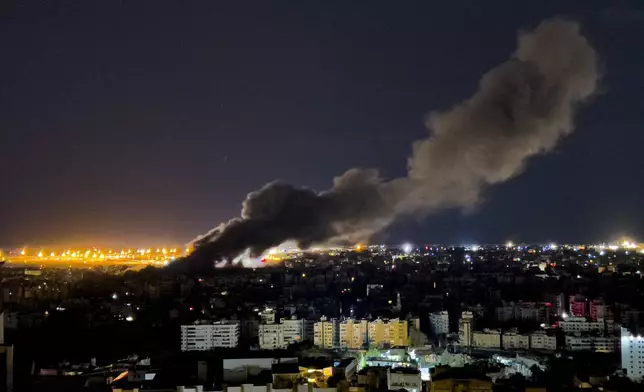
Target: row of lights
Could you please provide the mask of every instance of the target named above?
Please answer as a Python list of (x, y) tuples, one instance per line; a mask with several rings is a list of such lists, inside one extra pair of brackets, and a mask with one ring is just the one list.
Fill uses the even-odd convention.
[[(119, 252), (115, 252), (108, 250), (106, 254), (101, 250), (94, 248), (93, 251), (88, 249), (85, 252), (68, 250), (60, 253), (60, 257), (70, 256), (71, 257), (79, 257), (83, 256), (87, 257), (91, 255), (95, 257), (102, 255), (126, 255), (137, 254), (144, 255), (152, 253), (152, 249), (138, 249), (134, 252), (132, 249), (122, 250)], [(156, 254), (161, 253), (165, 255), (170, 254), (175, 254), (179, 252), (178, 248), (173, 248), (169, 249), (163, 248), (156, 248)], [(28, 252), (27, 248), (23, 248), (20, 252), (20, 256), (27, 256)], [(39, 257), (45, 257), (45, 253), (41, 250), (37, 255)], [(56, 257), (57, 255), (54, 251), (49, 254), (50, 257)], [(189, 253), (191, 249), (186, 248), (184, 253)]]

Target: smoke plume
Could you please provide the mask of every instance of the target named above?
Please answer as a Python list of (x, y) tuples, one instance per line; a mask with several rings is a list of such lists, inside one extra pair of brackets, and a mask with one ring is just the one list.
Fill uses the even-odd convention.
[(222, 224), (194, 241), (195, 250), (190, 258), (209, 263), (218, 260), (231, 260), (241, 254), (259, 255), (266, 250), (288, 240), (295, 240), (301, 247), (336, 240), (355, 241), (364, 240), (387, 227), (398, 218), (412, 214), (426, 214), (443, 208), (471, 208), (480, 200), (482, 192), (490, 185), (506, 181), (521, 173), (531, 157), (551, 151), (560, 139), (573, 131), (573, 119), (578, 106), (589, 98), (596, 89), (599, 78), (597, 54), (580, 32), (578, 24), (567, 20), (554, 19), (545, 21), (532, 31), (519, 33), (517, 50), (509, 59), (483, 75), (477, 90), (471, 97), (448, 110), (429, 113), (427, 124), (429, 137), (414, 143), (406, 177), (384, 181), (375, 169), (351, 169), (334, 179), (332, 188), (324, 193), (279, 182), (273, 182), (248, 195), (243, 204), (241, 217)]

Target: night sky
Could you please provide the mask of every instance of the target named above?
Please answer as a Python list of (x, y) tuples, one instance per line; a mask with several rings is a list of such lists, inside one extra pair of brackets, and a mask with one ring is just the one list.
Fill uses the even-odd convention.
[(3, 0), (0, 9), (0, 245), (102, 244), (147, 245), (181, 243), (238, 214), (245, 194), (276, 178), (321, 190), (329, 188), (333, 177), (354, 166), (379, 168), (387, 177), (403, 176), (412, 141), (425, 137), (424, 116), (431, 110), (446, 109), (473, 94), (481, 74), (507, 59), (516, 46), (517, 30), (533, 28), (543, 19), (561, 14), (582, 23), (583, 31), (599, 53), (604, 71), (600, 93), (579, 113), (575, 134), (565, 139), (552, 154), (533, 159), (524, 174), (485, 193), (485, 200), (475, 212), (448, 211), (422, 219), (401, 221), (389, 230), (386, 242), (449, 243), (523, 241), (610, 241), (623, 234), (644, 241), (644, 132), (644, 5), (623, 1), (369, 1), (68, 1)]

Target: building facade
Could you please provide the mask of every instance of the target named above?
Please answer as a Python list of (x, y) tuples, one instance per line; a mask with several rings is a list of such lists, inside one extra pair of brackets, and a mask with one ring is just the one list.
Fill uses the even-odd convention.
[(593, 300), (590, 304), (590, 309), (589, 313), (591, 320), (596, 321), (601, 319), (608, 320), (614, 320), (614, 315), (610, 306), (606, 304), (600, 300)]
[(530, 339), (528, 335), (523, 335), (516, 332), (507, 332), (502, 334), (502, 341), (503, 349), (508, 350), (528, 350), (530, 347)]
[(409, 345), (408, 332), (408, 324), (406, 320), (392, 319), (386, 320), (378, 319), (368, 323), (368, 337), (370, 346), (377, 346), (388, 345), (394, 347), (407, 346)]
[(345, 349), (363, 349), (369, 344), (368, 335), (368, 324), (367, 320), (361, 320), (347, 319), (340, 322), (339, 327), (340, 331), (339, 334), (339, 340), (340, 348)]
[(468, 311), (464, 311), (461, 315), (459, 322), (459, 345), (464, 347), (468, 347), (472, 346), (473, 342), (473, 328), (474, 318), (473, 313)]
[(644, 377), (644, 338), (640, 336), (634, 336), (625, 328), (621, 328), (621, 366), (625, 371), (628, 378), (635, 381), (641, 381)]
[(537, 350), (554, 351), (557, 349), (557, 345), (556, 336), (551, 336), (547, 335), (544, 331), (538, 331), (540, 332), (535, 332), (530, 335), (530, 349)]
[(260, 349), (269, 350), (284, 348), (286, 347), (286, 343), (284, 337), (284, 332), (282, 324), (261, 324), (259, 327), (258, 338), (259, 336), (259, 343)]
[(181, 326), (181, 347), (182, 351), (202, 351), (209, 350), (220, 347), (229, 348), (237, 347), (240, 335), (240, 325), (238, 321), (223, 320), (211, 323), (201, 323)]
[(306, 327), (307, 325), (306, 320), (301, 319), (297, 319), (295, 316), (290, 319), (283, 319), (279, 322), (282, 327), (284, 340), (287, 345), (290, 344), (300, 342), (306, 339)]
[(582, 296), (578, 295), (573, 295), (569, 297), (569, 311), (571, 316), (576, 317), (586, 317), (587, 315), (586, 299)]
[(339, 325), (338, 320), (334, 319), (329, 320), (325, 317), (321, 317), (320, 321), (314, 323), (314, 345), (323, 348), (333, 349), (339, 347)]
[(477, 331), (473, 333), (473, 340), (472, 344), (474, 347), (494, 349), (501, 349), (501, 332), (497, 330), (485, 330), (482, 332)]
[(602, 334), (613, 332), (613, 321), (600, 319), (596, 321), (590, 321), (583, 317), (569, 317), (560, 322), (559, 326), (566, 334), (583, 333), (592, 332)]
[(313, 340), (315, 345), (319, 347), (326, 348), (361, 349), (370, 346), (409, 347), (409, 329), (407, 320), (391, 319), (389, 320), (377, 319), (373, 321), (350, 319), (340, 320), (323, 318), (314, 324), (314, 335)]
[(442, 311), (438, 312), (430, 313), (429, 317), (431, 333), (435, 336), (445, 335), (449, 333), (449, 316), (447, 311)]
[(579, 336), (567, 335), (565, 338), (566, 349), (570, 351), (587, 351), (607, 353), (615, 352), (617, 348), (617, 338), (613, 336), (605, 336), (601, 337), (589, 335), (583, 335)]

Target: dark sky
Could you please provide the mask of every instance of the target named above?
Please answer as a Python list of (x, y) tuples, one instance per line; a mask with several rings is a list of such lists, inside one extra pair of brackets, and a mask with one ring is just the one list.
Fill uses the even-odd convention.
[(402, 221), (390, 230), (388, 243), (408, 239), (418, 242), (587, 241), (610, 240), (623, 233), (644, 241), (644, 161), (640, 152), (644, 147), (644, 6), (635, 1), (383, 1), (68, 1), (4, 0), (0, 8), (0, 245), (93, 243), (132, 244), (184, 242), (224, 220), (237, 216), (245, 194), (277, 178), (322, 190), (330, 187), (332, 178), (353, 166), (377, 167), (388, 177), (403, 175), (412, 141), (425, 136), (424, 117), (431, 109), (446, 109), (472, 94), (482, 73), (508, 58), (515, 47), (517, 29), (532, 28), (544, 18), (561, 14), (577, 20), (601, 56), (605, 71), (600, 94), (579, 114), (576, 132), (561, 143), (554, 153), (534, 159), (522, 176), (489, 190), (481, 207), (469, 216), (452, 210), (420, 220)]

